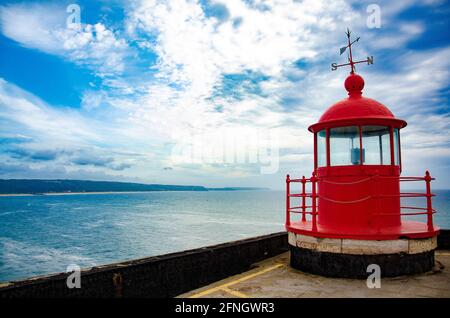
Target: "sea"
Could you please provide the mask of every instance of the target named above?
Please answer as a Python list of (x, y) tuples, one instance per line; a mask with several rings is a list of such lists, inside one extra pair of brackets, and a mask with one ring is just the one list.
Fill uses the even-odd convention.
[[(135, 193), (6, 196), (0, 196), (0, 282), (11, 281), (52, 273), (65, 272), (68, 266), (77, 265), (83, 268), (127, 260), (169, 253), (277, 232), (284, 230), (285, 208), (285, 193), (281, 191), (257, 191), (157, 192)], [(433, 200), (433, 205), (438, 211), (434, 218), (435, 223), (442, 228), (450, 229), (450, 190), (435, 190), (437, 195)], [(425, 221), (424, 216), (415, 216), (414, 218)], [(403, 203), (407, 206), (416, 203), (416, 201)], [(416, 206), (425, 206), (425, 202), (421, 202)]]

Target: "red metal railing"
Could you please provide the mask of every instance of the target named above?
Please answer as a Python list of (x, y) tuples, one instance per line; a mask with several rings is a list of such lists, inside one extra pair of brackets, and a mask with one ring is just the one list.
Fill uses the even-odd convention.
[[(371, 180), (377, 180), (396, 179), (400, 182), (406, 182), (425, 181), (426, 189), (426, 193), (414, 192), (401, 192), (398, 194), (373, 194), (356, 200), (348, 201), (338, 201), (322, 196), (319, 198), (332, 202), (346, 204), (355, 204), (373, 198), (390, 198), (394, 197), (405, 198), (414, 198), (425, 197), (427, 201), (427, 207), (405, 206), (400, 206), (400, 216), (427, 215), (427, 223), (429, 231), (433, 231), (433, 214), (437, 212), (432, 206), (432, 197), (435, 196), (431, 191), (430, 182), (436, 179), (431, 177), (429, 172), (426, 170), (425, 177), (419, 177), (373, 176), (350, 182), (336, 182), (317, 178), (315, 171), (310, 178), (303, 177), (299, 179), (291, 179), (288, 174), (286, 178), (286, 226), (291, 225), (291, 213), (302, 214), (301, 221), (306, 221), (306, 215), (311, 215), (312, 231), (317, 231), (317, 218), (319, 211), (319, 207), (317, 203), (319, 196), (317, 193), (317, 183), (319, 180), (323, 182), (330, 183), (343, 186), (365, 182)], [(291, 193), (290, 183), (301, 183), (301, 193)], [(291, 206), (291, 198), (301, 198), (301, 205), (297, 206)], [(395, 213), (380, 213), (375, 217), (382, 216), (388, 216), (399, 215)], [(310, 192), (306, 192), (307, 184), (311, 183)], [(420, 212), (409, 212), (403, 210), (414, 210)], [(306, 203), (309, 198), (309, 205)]]
[[(317, 177), (314, 171), (311, 177), (306, 179), (304, 175), (301, 179), (290, 179), (290, 175), (287, 175), (286, 180), (286, 225), (290, 225), (290, 213), (302, 213), (302, 221), (306, 221), (306, 216), (307, 214), (311, 215), (313, 231), (317, 231), (317, 217), (318, 213), (317, 208)], [(290, 193), (290, 182), (297, 183), (301, 182), (302, 186), (302, 192), (293, 194)], [(301, 202), (302, 202), (300, 206), (291, 206), (290, 201), (292, 197), (298, 197), (302, 199)], [(311, 182), (311, 193), (306, 192), (306, 184)], [(306, 199), (308, 198), (312, 199), (310, 205), (306, 205)]]

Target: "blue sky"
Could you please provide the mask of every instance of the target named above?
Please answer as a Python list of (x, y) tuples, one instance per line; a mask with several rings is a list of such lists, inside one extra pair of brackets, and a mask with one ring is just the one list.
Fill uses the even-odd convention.
[[(134, 181), (153, 183), (196, 184), (211, 186), (263, 186), (282, 189), (285, 174), (310, 175), (312, 168), (312, 137), (306, 128), (317, 120), (327, 107), (346, 96), (343, 84), (348, 70), (330, 71), (330, 62), (343, 62), (337, 51), (346, 41), (344, 31), (349, 26), (361, 39), (355, 49), (355, 57), (375, 56), (375, 64), (356, 69), (366, 80), (364, 95), (378, 100), (388, 106), (396, 115), (409, 123), (402, 133), (403, 175), (422, 175), (427, 168), (437, 177), (436, 187), (449, 188), (450, 139), (449, 132), (450, 43), (449, 30), (450, 3), (438, 0), (380, 1), (381, 28), (367, 28), (367, 10), (372, 1), (259, 1), (255, 0), (203, 1), (0, 1), (0, 178), (63, 178)], [(220, 154), (209, 151), (228, 137), (234, 140), (237, 151), (248, 149), (248, 143), (276, 145), (277, 169), (261, 174), (261, 165), (269, 165), (268, 160), (220, 161)], [(80, 8), (81, 25), (77, 28), (68, 28), (66, 7), (76, 3)], [(191, 160), (197, 145), (203, 149), (201, 160)]]

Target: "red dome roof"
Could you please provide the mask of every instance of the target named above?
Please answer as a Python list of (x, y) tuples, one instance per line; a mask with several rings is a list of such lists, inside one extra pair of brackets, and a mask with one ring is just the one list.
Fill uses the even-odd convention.
[(396, 118), (393, 114), (387, 107), (375, 100), (368, 98), (362, 96), (362, 90), (364, 86), (364, 81), (362, 77), (356, 74), (350, 74), (345, 81), (345, 87), (348, 92), (349, 97), (336, 103), (327, 109), (319, 120), (319, 122), (309, 127), (309, 130), (314, 132), (329, 126), (335, 126), (340, 123), (343, 124), (338, 126), (353, 124), (380, 124), (384, 123), (401, 128), (406, 127), (406, 122)]
[(324, 122), (328, 121), (345, 119), (356, 118), (372, 118), (374, 117), (395, 118), (391, 111), (386, 107), (382, 104), (372, 99), (360, 96), (351, 96), (336, 103), (327, 109), (323, 115), (320, 118), (319, 122)]

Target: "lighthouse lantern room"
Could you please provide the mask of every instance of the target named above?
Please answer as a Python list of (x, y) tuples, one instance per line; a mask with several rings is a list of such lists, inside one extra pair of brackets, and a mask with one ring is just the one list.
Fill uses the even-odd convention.
[[(327, 276), (348, 277), (367, 277), (367, 265), (379, 264), (382, 276), (394, 276), (429, 271), (434, 265), (434, 251), (439, 230), (433, 223), (432, 195), (430, 188), (431, 177), (428, 171), (421, 177), (401, 177), (402, 164), (400, 132), (407, 124), (404, 120), (396, 118), (387, 107), (375, 100), (362, 96), (365, 80), (355, 72), (355, 65), (361, 63), (373, 64), (373, 56), (361, 61), (353, 61), (352, 46), (359, 38), (351, 42), (351, 31), (347, 30), (348, 45), (341, 49), (341, 54), (348, 51), (348, 64), (332, 64), (332, 71), (344, 66), (350, 66), (350, 73), (344, 84), (348, 97), (329, 107), (316, 123), (307, 128), (314, 134), (314, 171), (311, 177), (294, 179), (287, 175), (286, 182), (286, 223), (291, 251), (291, 265), (298, 269)], [(400, 192), (400, 182), (424, 183), (425, 192)], [(410, 203), (414, 198), (425, 203), (421, 207)], [(419, 217), (426, 219), (420, 223)]]

